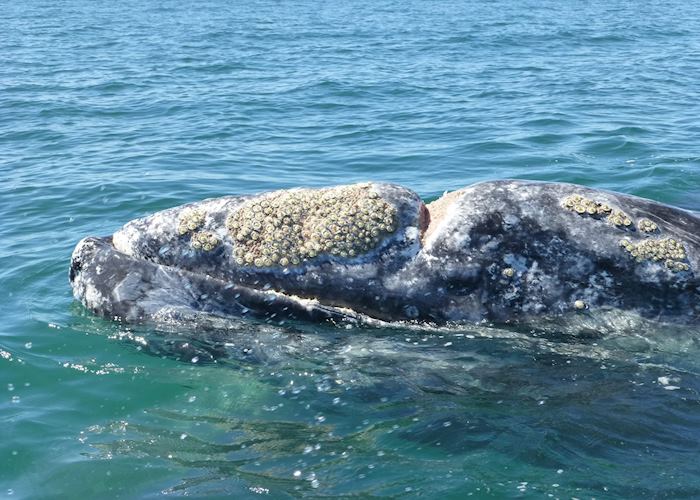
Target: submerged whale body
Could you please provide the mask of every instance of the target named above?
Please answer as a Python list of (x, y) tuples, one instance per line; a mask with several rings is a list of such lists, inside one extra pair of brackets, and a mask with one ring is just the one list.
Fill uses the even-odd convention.
[(548, 318), (591, 317), (620, 309), (652, 320), (689, 324), (700, 320), (700, 218), (690, 212), (636, 197), (568, 184), (518, 181), (496, 181), (476, 184), (448, 194), (426, 206), (416, 193), (395, 184), (369, 183), (321, 189), (295, 189), (247, 196), (215, 198), (174, 208), (129, 222), (111, 236), (84, 238), (73, 252), (69, 275), (75, 297), (94, 313), (127, 322), (185, 322), (203, 318), (257, 318), (275, 323), (289, 320), (343, 322), (406, 321), (431, 323), (480, 322), (527, 324)]

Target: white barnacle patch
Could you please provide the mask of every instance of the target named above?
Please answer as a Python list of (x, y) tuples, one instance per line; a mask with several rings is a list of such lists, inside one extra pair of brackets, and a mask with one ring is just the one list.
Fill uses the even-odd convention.
[(220, 242), (216, 235), (210, 232), (206, 231), (199, 231), (192, 236), (190, 243), (192, 247), (196, 250), (201, 250), (207, 252), (214, 250), (220, 243)]
[(566, 197), (562, 202), (562, 206), (567, 209), (582, 215), (599, 216), (612, 214), (613, 210), (609, 205), (576, 194)]
[[(177, 231), (179, 236), (183, 236), (190, 235), (190, 245), (194, 250), (208, 252), (213, 250), (222, 242), (213, 232), (201, 230), (205, 223), (207, 214), (204, 210), (198, 209), (189, 209), (182, 212), (178, 220), (178, 226)], [(161, 247), (159, 254), (164, 255), (169, 251), (169, 247)]]
[(178, 225), (178, 235), (183, 236), (198, 229), (204, 225), (206, 214), (204, 211), (196, 209), (189, 209), (191, 210), (186, 210), (180, 215)]
[(562, 202), (562, 207), (581, 216), (586, 216), (596, 218), (606, 217), (607, 221), (614, 226), (622, 228), (631, 228), (633, 225), (633, 221), (626, 213), (619, 209), (615, 209), (604, 202), (593, 200), (577, 194), (566, 197)]
[(658, 231), (658, 225), (652, 221), (646, 218), (638, 220), (638, 227), (640, 231), (647, 233), (653, 233)]
[(618, 210), (614, 210), (607, 218), (608, 222), (615, 226), (620, 227), (631, 227), (633, 224), (631, 218), (627, 214), (622, 211)]
[(280, 192), (250, 200), (231, 214), (227, 220), (227, 228), (234, 242), (234, 259), (238, 265), (261, 267), (281, 266), (290, 267), (323, 254), (352, 259), (364, 254), (375, 248), (398, 227), (396, 208), (384, 200), (367, 184), (315, 190), (310, 189)]
[(688, 271), (690, 267), (686, 261), (687, 257), (685, 248), (681, 242), (672, 238), (659, 238), (657, 239), (646, 239), (638, 243), (634, 243), (628, 239), (624, 239), (620, 241), (620, 246), (626, 250), (638, 263), (649, 262), (663, 263), (666, 268), (674, 272)]

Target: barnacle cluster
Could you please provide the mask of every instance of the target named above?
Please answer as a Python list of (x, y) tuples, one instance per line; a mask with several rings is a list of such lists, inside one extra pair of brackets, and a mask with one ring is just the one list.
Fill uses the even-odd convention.
[(606, 204), (595, 201), (577, 194), (566, 197), (562, 202), (562, 206), (581, 215), (587, 214), (592, 216), (597, 215), (599, 216), (611, 214), (612, 208)]
[(627, 214), (620, 210), (616, 210), (605, 203), (598, 202), (594, 200), (576, 194), (566, 197), (562, 202), (562, 206), (567, 209), (582, 215), (586, 215), (594, 217), (598, 217), (607, 216), (607, 220), (612, 224), (616, 226), (621, 226), (628, 227), (632, 226), (632, 221)]
[(383, 238), (397, 229), (397, 209), (383, 199), (366, 184), (317, 190), (303, 190), (280, 192), (251, 200), (230, 215), (227, 220), (227, 228), (234, 241), (234, 257), (237, 264), (261, 267), (298, 265), (303, 260), (313, 258), (324, 253), (339, 257), (350, 258), (367, 252), (376, 247)]
[(632, 226), (632, 221), (629, 216), (625, 213), (619, 210), (613, 210), (609, 216), (608, 214), (607, 220), (612, 224), (616, 226), (621, 226), (628, 227)]
[(178, 234), (182, 236), (199, 228), (205, 223), (205, 212), (195, 209), (191, 210), (186, 210), (180, 215), (178, 229)]
[(191, 239), (190, 243), (193, 248), (199, 250), (210, 251), (214, 249), (220, 242), (216, 235), (210, 232), (206, 231), (201, 231), (194, 234)]
[(633, 257), (640, 263), (646, 260), (658, 262), (663, 261), (665, 266), (672, 271), (676, 272), (687, 271), (691, 267), (684, 261), (688, 258), (684, 247), (682, 243), (672, 238), (661, 238), (659, 239), (647, 239), (637, 243), (633, 243), (628, 239), (624, 239), (620, 241), (620, 245)]
[(657, 224), (650, 220), (645, 218), (639, 220), (637, 225), (640, 231), (648, 233), (652, 233), (656, 232), (658, 228)]
[(178, 235), (183, 236), (191, 233), (190, 243), (191, 247), (197, 250), (211, 251), (219, 245), (220, 241), (213, 233), (206, 231), (196, 231), (204, 225), (206, 212), (196, 209), (185, 210), (180, 216), (178, 224)]

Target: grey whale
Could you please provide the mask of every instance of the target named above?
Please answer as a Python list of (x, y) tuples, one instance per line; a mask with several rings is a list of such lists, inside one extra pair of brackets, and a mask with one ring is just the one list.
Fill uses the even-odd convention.
[(226, 196), (172, 208), (129, 222), (110, 237), (87, 237), (79, 242), (72, 255), (69, 276), (75, 298), (96, 314), (128, 323), (187, 321), (197, 317), (254, 318), (269, 322), (302, 321), (342, 323), (397, 321), (437, 324), (468, 322), (530, 324), (546, 318), (589, 317), (619, 309), (655, 321), (690, 324), (700, 321), (700, 217), (687, 211), (642, 198), (570, 184), (506, 180), (478, 183), (450, 193), (426, 206), (416, 193), (395, 184), (369, 183), (321, 189), (294, 189), (249, 196)]

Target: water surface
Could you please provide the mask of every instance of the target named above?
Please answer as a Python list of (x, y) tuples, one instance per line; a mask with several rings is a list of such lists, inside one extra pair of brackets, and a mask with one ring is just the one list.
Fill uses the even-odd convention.
[(700, 211), (700, 34), (700, 8), (692, 2), (572, 1), (423, 2), (185, 1), (98, 2), (38, 1), (3, 4), (0, 40), (0, 294), (3, 314), (0, 326), (0, 494), (17, 498), (150, 498), (165, 494), (198, 497), (275, 498), (328, 496), (458, 498), (572, 498), (700, 497), (700, 347), (698, 326), (672, 329), (612, 316), (607, 332), (521, 331), (491, 325), (427, 330), (401, 325), (368, 330), (292, 325), (281, 328), (247, 322), (228, 325), (228, 337), (124, 327), (91, 316), (72, 300), (66, 276), (70, 252), (83, 235), (108, 234), (135, 217), (205, 197), (370, 180), (402, 183), (429, 199), (479, 180), (511, 177), (572, 182), (638, 195)]

